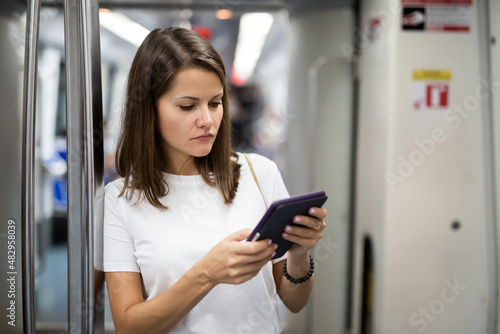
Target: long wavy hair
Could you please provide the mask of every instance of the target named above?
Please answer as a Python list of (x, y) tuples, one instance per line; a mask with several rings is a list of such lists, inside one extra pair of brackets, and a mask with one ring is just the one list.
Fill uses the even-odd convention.
[(233, 202), (238, 187), (241, 165), (237, 163), (237, 156), (231, 145), (231, 125), (228, 106), (226, 73), (222, 59), (210, 43), (198, 34), (190, 30), (181, 28), (154, 29), (145, 39), (139, 48), (132, 63), (128, 79), (121, 130), (116, 151), (116, 167), (118, 174), (124, 178), (124, 186), (120, 194), (131, 200), (136, 190), (140, 193), (135, 204), (145, 198), (152, 206), (161, 209), (168, 209), (159, 199), (168, 194), (168, 185), (162, 174), (165, 168), (166, 163), (161, 144), (162, 140), (157, 123), (158, 112), (156, 103), (161, 96), (166, 93), (179, 70), (186, 68), (198, 68), (215, 72), (219, 77), (223, 86), (223, 115), (220, 127), (211, 151), (206, 157), (194, 157), (195, 165), (203, 179), (208, 185), (218, 189), (226, 205)]

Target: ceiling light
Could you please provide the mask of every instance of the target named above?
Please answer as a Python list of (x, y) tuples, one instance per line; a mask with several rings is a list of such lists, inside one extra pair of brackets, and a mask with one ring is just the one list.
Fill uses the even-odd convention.
[(239, 31), (235, 54), (234, 67), (233, 75), (237, 82), (238, 83), (245, 83), (250, 77), (252, 75), (257, 62), (261, 54), (262, 48), (273, 23), (274, 17), (268, 13), (248, 13), (243, 15), (240, 20)]
[(99, 15), (100, 21), (100, 25), (113, 33), (124, 40), (138, 47), (140, 46), (144, 39), (150, 32), (150, 31), (138, 23), (132, 20), (127, 16), (123, 14), (109, 11), (100, 11)]
[(218, 9), (215, 15), (217, 19), (221, 20), (225, 20), (230, 19), (233, 17), (233, 13), (231, 10), (227, 9)]

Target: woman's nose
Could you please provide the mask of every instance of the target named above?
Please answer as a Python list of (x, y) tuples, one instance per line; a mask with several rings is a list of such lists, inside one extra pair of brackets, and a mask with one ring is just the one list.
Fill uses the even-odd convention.
[(213, 125), (213, 120), (211, 116), (210, 111), (208, 107), (203, 107), (205, 108), (200, 108), (200, 114), (197, 120), (197, 126), (200, 127), (209, 127)]

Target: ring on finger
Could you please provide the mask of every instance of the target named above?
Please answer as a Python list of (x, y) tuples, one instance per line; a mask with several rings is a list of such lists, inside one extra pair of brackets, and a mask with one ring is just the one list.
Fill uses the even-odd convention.
[(322, 221), (320, 221), (318, 225), (315, 229), (318, 230), (320, 229), (322, 225)]

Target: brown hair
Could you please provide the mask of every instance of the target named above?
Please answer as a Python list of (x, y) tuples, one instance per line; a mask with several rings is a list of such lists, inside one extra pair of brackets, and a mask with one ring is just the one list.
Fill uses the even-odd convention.
[(143, 198), (156, 208), (167, 209), (158, 199), (168, 194), (168, 185), (162, 174), (165, 169), (164, 157), (161, 145), (162, 138), (158, 130), (156, 102), (168, 89), (178, 71), (185, 68), (195, 67), (215, 72), (219, 77), (223, 86), (223, 115), (220, 127), (211, 151), (206, 157), (194, 157), (196, 166), (204, 181), (210, 186), (218, 189), (223, 198), (225, 204), (232, 203), (238, 187), (241, 165), (231, 158), (237, 156), (231, 145), (231, 127), (228, 106), (226, 75), (224, 65), (219, 55), (210, 43), (198, 34), (190, 30), (181, 28), (154, 29), (145, 39), (139, 48), (132, 63), (128, 79), (121, 131), (116, 151), (116, 168), (119, 175), (125, 178), (124, 186), (120, 194), (131, 200), (136, 189), (140, 194), (136, 204)]

